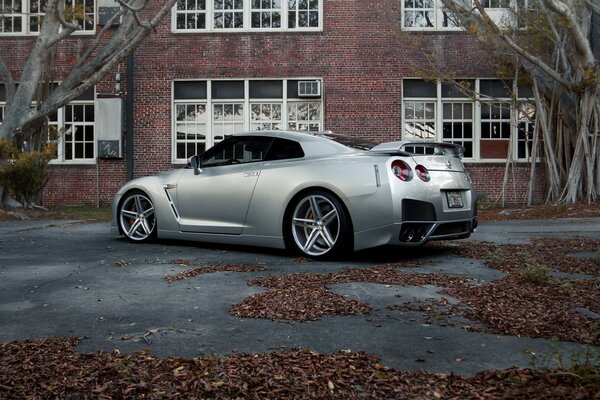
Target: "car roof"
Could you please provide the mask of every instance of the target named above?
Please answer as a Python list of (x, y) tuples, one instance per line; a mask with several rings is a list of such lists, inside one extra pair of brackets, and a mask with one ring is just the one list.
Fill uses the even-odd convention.
[(367, 151), (376, 146), (376, 144), (360, 138), (334, 133), (330, 131), (297, 131), (275, 130), (266, 130), (262, 131), (249, 131), (237, 133), (234, 135), (259, 136), (265, 136), (282, 138), (296, 141), (304, 145), (316, 142), (324, 146), (335, 146), (339, 151), (344, 153), (348, 151)]
[(278, 130), (259, 130), (255, 131), (246, 131), (233, 134), (236, 136), (262, 136), (277, 137), (281, 138), (294, 140), (299, 142), (310, 141), (315, 140), (315, 137), (322, 138), (321, 133), (323, 132), (306, 132), (300, 131)]
[(308, 132), (277, 130), (262, 130), (260, 131), (249, 131), (237, 133), (234, 136), (263, 136), (274, 137), (296, 141), (301, 145), (307, 157), (313, 156), (318, 157), (357, 152), (356, 150), (341, 143), (333, 138), (327, 136), (332, 132)]

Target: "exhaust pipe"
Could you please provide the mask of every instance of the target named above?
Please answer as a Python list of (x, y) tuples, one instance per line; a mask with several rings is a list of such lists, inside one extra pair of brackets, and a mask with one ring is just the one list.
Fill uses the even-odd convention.
[(428, 232), (431, 226), (430, 224), (425, 224), (414, 223), (410, 224), (405, 224), (401, 229), (399, 236), (399, 240), (402, 242), (408, 242), (417, 243), (421, 242), (425, 239)]
[(400, 235), (400, 241), (405, 242), (409, 242), (413, 240), (414, 236), (414, 230), (411, 226), (407, 226), (402, 228)]

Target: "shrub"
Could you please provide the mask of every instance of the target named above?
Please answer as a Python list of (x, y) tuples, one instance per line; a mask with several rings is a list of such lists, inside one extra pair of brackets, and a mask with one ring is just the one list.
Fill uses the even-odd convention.
[(0, 143), (0, 185), (6, 189), (14, 196), (16, 200), (26, 206), (30, 205), (39, 204), (43, 188), (48, 180), (50, 171), (47, 163), (54, 157), (55, 151), (54, 146), (47, 146), (40, 152), (34, 152), (24, 153), (20, 151), (14, 146), (2, 140)]
[(526, 282), (542, 285), (547, 284), (551, 277), (551, 270), (547, 267), (539, 264), (533, 263), (528, 263), (524, 269), (520, 273), (521, 278)]

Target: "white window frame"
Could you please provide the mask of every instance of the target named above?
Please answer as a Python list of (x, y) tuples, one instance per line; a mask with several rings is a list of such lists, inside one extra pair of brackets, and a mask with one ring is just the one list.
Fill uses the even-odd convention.
[[(30, 7), (34, 0), (15, 0), (13, 1), (21, 3), (21, 12), (12, 14), (13, 15), (18, 15), (21, 20), (21, 31), (15, 32), (2, 32), (0, 29), (0, 37), (7, 36), (36, 36), (40, 34), (38, 30), (31, 29), (31, 22), (32, 18), (41, 16), (44, 14), (40, 12), (30, 12)], [(82, 0), (87, 2), (89, 1), (93, 2), (93, 16), (92, 29), (79, 29), (73, 32), (73, 35), (94, 35), (96, 32), (96, 26), (98, 22), (98, 9), (97, 0)], [(44, 0), (38, 0), (38, 2), (42, 2)], [(0, 25), (2, 22), (0, 18)]]
[[(281, 10), (280, 8), (281, 18), (280, 27), (264, 27), (252, 28), (252, 13), (255, 9), (252, 8), (252, 0), (243, 0), (243, 27), (239, 28), (215, 28), (214, 23), (214, 16), (217, 11), (214, 7), (214, 0), (206, 0), (206, 10), (198, 12), (205, 15), (205, 29), (195, 29), (177, 28), (177, 18), (178, 14), (193, 14), (193, 11), (181, 10), (177, 10), (178, 2), (174, 5), (171, 11), (171, 31), (174, 33), (221, 33), (247, 32), (276, 32), (285, 31), (300, 32), (304, 31), (308, 32), (323, 31), (323, 4), (325, 0), (307, 0), (310, 1), (318, 1), (318, 27), (298, 27), (290, 28), (288, 21), (289, 12), (292, 11), (289, 6), (289, 0), (281, 0)], [(275, 12), (278, 9), (268, 9)]]
[[(93, 126), (94, 131), (93, 144), (93, 158), (65, 160), (64, 158), (65, 150), (65, 142), (64, 138), (66, 121), (65, 120), (65, 111), (64, 107), (56, 110), (56, 121), (49, 121), (49, 125), (56, 127), (57, 133), (57, 138), (46, 137), (46, 143), (52, 144), (56, 144), (57, 148), (57, 158), (53, 159), (48, 162), (51, 164), (56, 164), (60, 165), (64, 164), (68, 165), (91, 164), (95, 164), (97, 160), (97, 143), (96, 120), (96, 110), (94, 110), (94, 122), (85, 122), (85, 125), (89, 126)], [(71, 105), (91, 105), (95, 107), (95, 100), (75, 100), (68, 104)], [(0, 102), (0, 125), (4, 117), (4, 112), (6, 105), (4, 102)]]
[[(297, 126), (292, 130), (299, 130), (296, 128), (303, 126), (308, 126), (308, 129), (299, 129), (302, 131), (320, 131), (325, 130), (322, 128), (323, 120), (323, 105), (322, 101), (309, 100), (305, 99), (298, 100), (288, 101), (287, 107), (288, 117), (287, 123), (288, 129), (292, 129), (291, 125), (294, 124)], [(309, 109), (308, 112), (310, 118), (310, 107), (318, 104), (319, 110), (319, 120), (313, 120), (309, 118), (305, 119), (292, 118), (293, 113), (291, 111), (290, 107), (297, 107), (301, 105), (307, 105)], [(316, 125), (316, 129), (311, 129), (311, 127)], [(298, 114), (296, 109), (296, 115)]]
[[(435, 139), (429, 140), (452, 142), (443, 138), (443, 104), (457, 102), (473, 104), (473, 114), (472, 118), (473, 130), (472, 134), (473, 146), (473, 158), (465, 158), (465, 161), (477, 163), (502, 163), (506, 162), (506, 158), (481, 158), (481, 125), (482, 121), (481, 116), (481, 108), (482, 104), (492, 102), (497, 103), (501, 102), (510, 108), (510, 121), (507, 119), (501, 119), (505, 122), (510, 122), (510, 127), (512, 135), (512, 139), (497, 139), (500, 140), (509, 140), (509, 146), (512, 146), (512, 161), (521, 162), (530, 162), (530, 159), (518, 158), (518, 110), (512, 107), (510, 98), (487, 99), (480, 96), (480, 82), (487, 79), (480, 78), (478, 79), (469, 79), (475, 81), (475, 99), (470, 100), (463, 98), (450, 98), (442, 96), (442, 83), (438, 81), (436, 84), (436, 91), (437, 97), (402, 97), (402, 140), (417, 141), (411, 136), (405, 137), (405, 125), (404, 116), (407, 114), (405, 108), (407, 103), (416, 102), (420, 102), (435, 103), (435, 120), (434, 131), (436, 132)], [(525, 98), (518, 98), (519, 103), (528, 100)], [(408, 78), (403, 81), (414, 79), (423, 80), (419, 78)]]
[[(475, 104), (467, 99), (463, 98), (443, 98), (441, 105), (441, 139), (446, 142), (463, 145), (467, 142), (471, 143), (472, 156), (465, 155), (465, 159), (473, 159), (475, 152), (475, 132), (476, 130), (474, 121), (475, 119)], [(452, 129), (454, 129), (454, 124), (457, 123), (461, 124), (463, 135), (461, 138), (455, 138), (454, 135), (450, 138), (443, 138), (443, 131), (445, 122), (452, 124)], [(464, 128), (467, 123), (471, 123), (471, 138), (464, 138)], [(452, 114), (451, 118), (446, 118), (445, 113), (445, 106), (452, 106)], [(461, 105), (461, 117), (457, 118), (454, 113), (455, 105)], [(471, 110), (471, 118), (465, 117), (465, 106), (470, 104)]]
[[(436, 99), (430, 98), (412, 98), (403, 100), (402, 114), (403, 118), (403, 137), (407, 129), (408, 124), (413, 127), (419, 123), (429, 124), (433, 123), (433, 138), (427, 137), (428, 138), (421, 137), (415, 132), (409, 134), (411, 135), (404, 140), (411, 141), (426, 141), (437, 140), (435, 136), (437, 131), (438, 121), (437, 123), (439, 106)], [(412, 111), (410, 115), (408, 114), (409, 110)], [(418, 130), (422, 132), (427, 130)]]
[[(207, 147), (208, 115), (210, 111), (207, 107), (206, 100), (192, 100), (188, 99), (175, 104), (174, 105), (174, 118), (175, 122), (174, 129), (174, 146), (181, 144), (184, 144), (186, 148), (186, 159), (187, 157), (187, 147), (188, 143), (192, 143), (197, 150), (198, 144), (204, 144), (206, 150)], [(184, 132), (185, 137), (183, 139), (177, 138), (177, 131), (179, 126), (192, 127), (197, 128), (203, 126), (204, 130), (203, 134), (200, 129), (193, 133), (193, 135), (204, 134), (204, 140), (200, 140), (197, 136), (194, 140), (187, 137), (187, 132)], [(187, 120), (187, 107), (191, 107), (195, 107), (202, 106), (204, 109), (204, 114), (203, 118), (197, 118), (194, 120)], [(186, 113), (185, 111), (186, 119), (184, 120), (178, 120), (177, 108), (181, 106), (186, 107)], [(177, 154), (177, 148), (175, 146), (174, 150), (175, 154)]]
[[(212, 12), (211, 25), (213, 30), (218, 32), (227, 31), (237, 31), (242, 30), (247, 23), (247, 18), (246, 14), (243, 0), (207, 0), (207, 7), (209, 3), (212, 8)], [(225, 25), (226, 15), (231, 15), (234, 27), (226, 27)], [(242, 22), (241, 27), (235, 27), (235, 18), (236, 14), (241, 14)], [(221, 22), (223, 26), (219, 27), (216, 26), (216, 18), (217, 14), (221, 14)], [(225, 1), (229, 1), (233, 2), (234, 8), (229, 8), (225, 7)], [(217, 9), (215, 6), (215, 1), (219, 1), (223, 3), (223, 8)], [(237, 2), (241, 2), (243, 8), (235, 8), (235, 5)]]
[[(252, 0), (251, 0), (250, 9), (250, 19), (249, 24), (251, 29), (279, 30), (284, 26), (283, 22), (284, 14), (284, 6), (285, 0), (269, 0), (269, 8), (262, 8), (262, 1), (259, 0), (260, 3), (259, 8), (252, 7)], [(268, 14), (270, 22), (269, 26), (262, 26), (254, 27), (252, 26), (254, 18), (254, 14), (258, 14), (262, 23), (264, 14)], [(279, 26), (273, 26), (273, 18), (276, 13), (279, 13)], [(273, 7), (275, 1), (280, 1), (280, 7), (278, 8)]]
[[(460, 31), (465, 29), (459, 26), (443, 26), (444, 20), (444, 13), (447, 12), (440, 0), (423, 0), (423, 2), (431, 1), (431, 7), (413, 7), (407, 8), (405, 3), (410, 2), (416, 3), (417, 0), (402, 0), (401, 26), (403, 30), (418, 31), (446, 30), (449, 31)], [(432, 12), (433, 16), (433, 27), (415, 26), (407, 26), (406, 23), (405, 13), (408, 12), (414, 13), (421, 12), (423, 13), (428, 12)]]
[[(407, 7), (407, 3), (411, 3), (415, 4), (417, 0), (401, 0), (401, 29), (409, 31), (461, 31), (465, 29), (459, 26), (443, 26), (444, 22), (444, 14), (446, 11), (441, 0), (422, 0), (424, 3), (430, 1), (432, 7)], [(518, 11), (518, 0), (487, 0), (493, 3), (488, 7), (484, 7), (487, 14), (500, 28), (504, 27), (508, 28), (516, 26), (518, 23), (515, 19), (514, 13)], [(433, 27), (415, 26), (406, 26), (406, 13), (421, 12), (429, 12), (433, 13)], [(510, 7), (496, 7), (503, 2), (508, 2)], [(462, 0), (471, 6), (472, 0)], [(523, 0), (525, 3), (524, 7), (527, 7), (528, 0)]]
[[(65, 155), (67, 143), (65, 139), (66, 129), (66, 125), (70, 122), (66, 120), (66, 111), (63, 106), (62, 110), (61, 108), (62, 116), (59, 125), (61, 128), (59, 135), (58, 158), (58, 162), (66, 164), (92, 164), (96, 163), (97, 157), (97, 134), (95, 124), (96, 115), (97, 113), (95, 109), (95, 100), (76, 100), (71, 102), (65, 107), (82, 105), (94, 107), (94, 121), (84, 121), (76, 123), (75, 125), (84, 127), (91, 126), (93, 129), (93, 136), (92, 140), (85, 140), (85, 135), (84, 137), (83, 144), (91, 142), (93, 146), (92, 154), (92, 158), (78, 158), (66, 159)], [(72, 143), (76, 143), (74, 138)]]
[[(262, 99), (260, 100), (251, 100), (250, 105), (250, 130), (277, 130), (283, 128), (283, 99), (273, 100), (266, 100)], [(275, 114), (274, 108), (279, 107), (279, 119), (274, 118)], [(260, 109), (258, 114), (254, 113), (257, 107)], [(268, 113), (264, 112), (268, 109)]]
[[(269, 120), (264, 122), (280, 124), (280, 129), (288, 129), (291, 122), (303, 123), (306, 121), (290, 121), (288, 114), (288, 106), (295, 104), (318, 104), (319, 110), (318, 120), (309, 120), (311, 124), (318, 126), (319, 130), (323, 130), (324, 122), (323, 112), (324, 108), (324, 95), (314, 99), (288, 98), (287, 81), (310, 80), (318, 80), (322, 86), (321, 78), (301, 78), (255, 79), (224, 79), (210, 80), (200, 79), (178, 80), (172, 81), (171, 99), (172, 111), (171, 132), (172, 148), (171, 155), (173, 164), (187, 163), (187, 159), (177, 158), (177, 118), (176, 113), (177, 105), (186, 104), (206, 104), (207, 118), (210, 118), (206, 121), (207, 131), (205, 137), (205, 149), (208, 149), (220, 141), (215, 136), (215, 128), (214, 111), (215, 105), (230, 104), (243, 104), (243, 129), (236, 129), (236, 133), (241, 130), (246, 131), (253, 130), (253, 124), (258, 122), (252, 118), (252, 105), (265, 104), (276, 104), (281, 105), (281, 120)], [(250, 98), (250, 81), (262, 80), (282, 81), (282, 98)], [(222, 82), (226, 81), (244, 81), (244, 98), (234, 99), (213, 99), (212, 88), (214, 82)], [(175, 82), (187, 82), (206, 81), (206, 99), (175, 99)]]
[[(246, 116), (248, 108), (245, 99), (235, 99), (229, 100), (223, 99), (213, 100), (211, 107), (211, 118), (210, 122), (212, 133), (209, 140), (207, 140), (207, 149), (211, 147), (230, 136), (236, 133), (242, 132), (247, 129)], [(223, 107), (223, 111), (228, 106), (232, 106), (232, 118), (228, 120), (227, 118), (220, 121), (215, 119), (217, 107)], [(221, 127), (218, 137), (216, 133), (218, 125)], [(241, 115), (236, 114), (236, 108), (241, 110)], [(229, 132), (224, 132), (226, 127), (230, 128)]]
[[(515, 158), (520, 161), (530, 161), (531, 157), (530, 150), (528, 144), (530, 141), (533, 145), (533, 136), (527, 138), (523, 140), (519, 138), (519, 132), (522, 124), (527, 128), (524, 130), (534, 135), (535, 125), (535, 106), (534, 102), (522, 100), (524, 101), (519, 101), (517, 113), (517, 128), (515, 134), (516, 147), (515, 152)], [(524, 142), (525, 146), (525, 157), (519, 157), (519, 147), (518, 149), (519, 142)], [(525, 111), (522, 110), (527, 107), (527, 111), (532, 111), (532, 116), (526, 115)], [(538, 146), (538, 155), (536, 156), (536, 160), (540, 161), (540, 151)], [(539, 135), (539, 143), (541, 143), (542, 135)], [(533, 117), (533, 120), (530, 118)]]

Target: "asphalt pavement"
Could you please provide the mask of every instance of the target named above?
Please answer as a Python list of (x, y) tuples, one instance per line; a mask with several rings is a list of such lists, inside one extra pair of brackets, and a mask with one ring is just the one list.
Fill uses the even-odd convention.
[[(308, 272), (335, 272), (347, 268), (368, 268), (384, 262), (418, 259), (420, 265), (408, 271), (463, 275), (485, 281), (503, 278), (503, 273), (486, 267), (481, 261), (402, 248), (386, 248), (358, 253), (338, 262), (307, 262), (280, 251), (258, 248), (219, 246), (187, 242), (163, 241), (152, 244), (133, 244), (111, 234), (108, 224), (79, 221), (18, 221), (0, 223), (0, 343), (56, 336), (82, 337), (78, 350), (83, 352), (119, 350), (124, 353), (147, 349), (155, 356), (195, 357), (208, 354), (259, 353), (282, 349), (304, 348), (323, 353), (333, 353), (343, 350), (363, 351), (381, 356), (383, 364), (399, 369), (473, 374), (481, 370), (531, 366), (531, 353), (547, 354), (557, 347), (566, 353), (576, 353), (585, 350), (582, 345), (521, 337), (473, 333), (462, 328), (463, 320), (450, 327), (438, 322), (425, 323), (420, 312), (392, 310), (388, 306), (409, 301), (442, 298), (441, 288), (352, 283), (329, 286), (331, 290), (371, 305), (373, 313), (361, 316), (328, 316), (312, 322), (287, 322), (235, 317), (228, 313), (232, 306), (265, 289), (249, 285), (247, 281), (261, 276)], [(476, 246), (478, 241), (509, 243), (525, 242), (532, 237), (568, 237), (579, 235), (600, 239), (600, 218), (482, 223), (477, 231), (468, 241)], [(190, 260), (192, 264), (239, 263), (264, 265), (267, 269), (261, 272), (216, 272), (170, 283), (163, 277), (183, 271), (180, 260)]]

